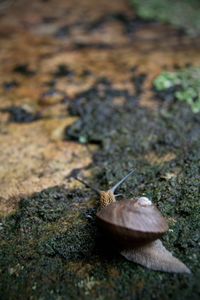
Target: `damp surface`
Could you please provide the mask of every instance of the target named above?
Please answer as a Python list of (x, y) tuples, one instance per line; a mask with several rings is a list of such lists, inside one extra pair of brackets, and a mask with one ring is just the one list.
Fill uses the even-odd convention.
[[(75, 1), (35, 1), (27, 6), (26, 1), (3, 1), (0, 5), (1, 22), (0, 41), (4, 48), (0, 53), (0, 142), (1, 146), (0, 163), (0, 294), (3, 299), (131, 299), (199, 299), (200, 262), (199, 251), (199, 237), (200, 215), (199, 204), (200, 138), (200, 114), (196, 107), (198, 100), (198, 78), (200, 62), (200, 43), (196, 33), (191, 35), (191, 30), (180, 30), (179, 24), (165, 24), (157, 18), (144, 19), (132, 2), (117, 0), (112, 2), (87, 0)], [(107, 240), (97, 226), (95, 217), (99, 204), (96, 194), (74, 179), (77, 174), (99, 189), (106, 190), (133, 169), (134, 173), (119, 190), (123, 197), (132, 198), (143, 196), (149, 197), (168, 220), (170, 230), (162, 239), (165, 246), (191, 269), (192, 275), (168, 274), (149, 270), (125, 260)], [(182, 98), (177, 96), (177, 92), (181, 92)], [(187, 94), (191, 96), (192, 102), (188, 100)]]

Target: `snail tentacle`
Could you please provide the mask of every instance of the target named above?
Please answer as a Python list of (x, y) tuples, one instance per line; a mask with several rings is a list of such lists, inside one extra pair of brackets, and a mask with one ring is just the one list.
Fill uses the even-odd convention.
[(118, 182), (110, 189), (107, 191), (101, 191), (100, 194), (100, 204), (102, 208), (116, 201), (115, 197), (122, 194), (119, 194), (115, 195), (114, 193), (117, 188), (118, 187), (132, 174), (134, 170), (133, 170), (129, 173)]
[(127, 178), (135, 171), (133, 170), (124, 177), (109, 190), (113, 193), (114, 193), (118, 186), (119, 187), (126, 179), (127, 181)]
[(99, 196), (101, 192), (99, 192), (101, 191), (96, 188), (92, 186), (87, 182), (77, 176), (74, 178), (83, 184), (87, 187), (91, 189), (97, 193)]

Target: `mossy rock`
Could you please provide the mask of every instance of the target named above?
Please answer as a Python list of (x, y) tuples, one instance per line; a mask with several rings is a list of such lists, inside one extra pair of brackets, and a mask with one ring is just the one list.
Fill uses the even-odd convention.
[[(5, 299), (91, 299), (178, 299), (199, 298), (199, 281), (200, 277), (199, 268), (199, 234), (198, 229), (200, 225), (199, 198), (199, 164), (200, 160), (199, 147), (199, 114), (194, 114), (187, 105), (181, 105), (175, 102), (168, 106), (164, 106), (155, 112), (140, 107), (139, 97), (134, 96), (123, 90), (116, 90), (111, 83), (102, 83), (99, 91), (98, 83), (84, 94), (80, 94), (71, 105), (70, 112), (79, 116), (78, 121), (66, 130), (66, 139), (72, 138), (78, 142), (80, 136), (86, 136), (89, 144), (96, 142), (100, 149), (93, 154), (93, 164), (90, 168), (93, 175), (90, 180), (101, 189), (106, 189), (121, 178), (131, 169), (135, 169), (134, 175), (122, 186), (121, 191), (125, 197), (133, 197), (145, 195), (152, 199), (165, 217), (169, 220), (170, 230), (163, 239), (163, 244), (191, 269), (193, 276), (169, 274), (151, 271), (128, 261), (119, 256), (117, 250), (108, 243), (103, 234), (97, 227), (95, 216), (98, 205), (98, 200), (91, 190), (72, 190), (61, 187), (53, 187), (20, 200), (19, 209), (12, 215), (2, 218), (0, 234), (1, 235), (0, 250), (1, 277), (0, 292)], [(123, 98), (123, 104), (119, 105), (117, 98)], [(101, 93), (104, 88), (106, 93)]]

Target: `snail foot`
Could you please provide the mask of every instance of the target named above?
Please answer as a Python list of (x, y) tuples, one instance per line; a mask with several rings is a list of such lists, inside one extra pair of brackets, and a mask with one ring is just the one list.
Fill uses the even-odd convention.
[(158, 239), (150, 243), (140, 247), (134, 248), (128, 250), (124, 250), (120, 252), (122, 256), (124, 256), (127, 260), (132, 261), (148, 268), (151, 269), (159, 271), (177, 273), (185, 273), (190, 274), (191, 272), (187, 266), (178, 259), (171, 254), (164, 246), (161, 241), (161, 240)]

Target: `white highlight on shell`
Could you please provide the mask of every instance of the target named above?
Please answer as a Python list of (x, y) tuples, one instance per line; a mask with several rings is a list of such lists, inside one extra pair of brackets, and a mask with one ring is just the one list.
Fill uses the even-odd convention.
[(152, 204), (151, 200), (146, 197), (140, 197), (139, 199), (138, 197), (137, 204), (138, 204), (142, 206), (148, 206), (152, 205)]

